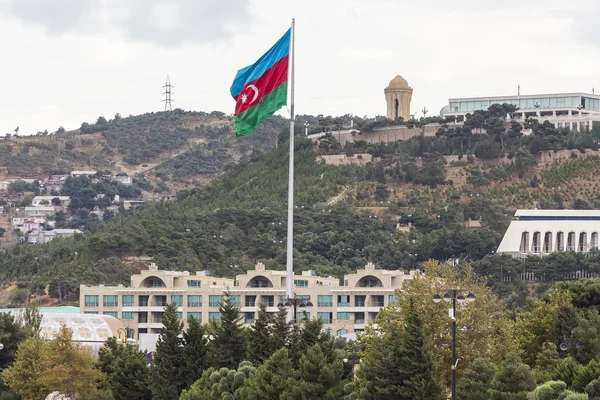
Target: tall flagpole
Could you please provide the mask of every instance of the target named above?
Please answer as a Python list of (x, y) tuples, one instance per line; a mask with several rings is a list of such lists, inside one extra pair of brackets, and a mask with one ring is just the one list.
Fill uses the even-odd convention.
[[(294, 275), (293, 266), (293, 221), (294, 199), (294, 121), (295, 117), (294, 112), (294, 74), (295, 52), (294, 44), (295, 34), (295, 20), (292, 18), (290, 41), (290, 63), (289, 67), (290, 97), (290, 123), (289, 156), (288, 200), (287, 240), (286, 280), (286, 293), (287, 299), (293, 298), (293, 279)], [(288, 308), (288, 322), (292, 320), (293, 316), (293, 307)]]

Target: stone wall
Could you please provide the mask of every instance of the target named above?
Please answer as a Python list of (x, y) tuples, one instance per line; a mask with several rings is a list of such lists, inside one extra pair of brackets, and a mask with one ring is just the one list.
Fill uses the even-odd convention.
[(331, 165), (365, 165), (368, 163), (373, 161), (372, 155), (367, 153), (363, 153), (361, 154), (356, 154), (352, 157), (348, 157), (344, 154), (340, 155), (323, 155), (317, 157), (317, 162), (324, 160), (326, 164)]

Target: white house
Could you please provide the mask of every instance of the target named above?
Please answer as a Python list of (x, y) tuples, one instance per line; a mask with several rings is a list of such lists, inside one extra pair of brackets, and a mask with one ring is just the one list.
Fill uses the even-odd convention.
[(37, 231), (33, 231), (27, 238), (28, 243), (35, 244), (41, 244), (46, 243), (52, 240), (57, 237), (64, 237), (62, 238), (70, 237), (78, 233), (82, 233), (82, 231), (75, 229), (53, 229), (55, 230), (45, 231), (41, 230)]
[(48, 216), (55, 215), (56, 211), (54, 207), (52, 206), (28, 206), (26, 207), (25, 208), (25, 216), (27, 217)]
[(97, 171), (71, 171), (70, 175), (73, 176), (86, 176), (91, 177), (96, 175), (97, 173)]
[(118, 176), (113, 176), (111, 177), (111, 181), (116, 181), (126, 185), (131, 185), (132, 183), (132, 179), (130, 176), (124, 175), (116, 175)]
[(501, 242), (497, 252), (507, 254), (521, 258), (531, 254), (542, 255), (562, 251), (572, 251), (585, 253), (598, 250), (599, 246), (600, 218), (600, 210), (518, 210), (515, 214), (516, 220), (512, 221)]
[(70, 196), (58, 196), (44, 195), (40, 195), (42, 196), (37, 196), (33, 198), (32, 202), (32, 206), (38, 207), (39, 206), (52, 206), (52, 200), (56, 198), (60, 199), (60, 205), (64, 207), (68, 207), (71, 201)]

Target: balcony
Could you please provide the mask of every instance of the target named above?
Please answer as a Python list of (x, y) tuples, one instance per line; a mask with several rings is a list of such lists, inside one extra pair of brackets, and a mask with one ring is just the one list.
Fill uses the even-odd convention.
[(351, 303), (349, 302), (338, 302), (338, 307), (351, 307)]
[(355, 307), (365, 307), (365, 302), (363, 301), (356, 301), (355, 303)]
[(165, 301), (153, 301), (151, 305), (155, 307), (163, 307), (167, 305), (168, 303)]
[(318, 302), (318, 307), (332, 307), (333, 305), (333, 303), (331, 302)]
[(148, 318), (139, 318), (138, 321), (138, 323), (148, 323)]
[(200, 302), (188, 302), (188, 307), (202, 307), (202, 303)]
[(354, 324), (365, 324), (365, 319), (355, 319), (354, 322)]
[(384, 306), (384, 302), (380, 301), (372, 301), (371, 303), (370, 301), (370, 306), (373, 307), (382, 307)]
[(97, 302), (85, 302), (84, 306), (87, 307), (98, 307), (99, 305), (99, 303)]
[(253, 324), (255, 323), (255, 319), (253, 318), (251, 319), (245, 319), (245, 323), (248, 324)]

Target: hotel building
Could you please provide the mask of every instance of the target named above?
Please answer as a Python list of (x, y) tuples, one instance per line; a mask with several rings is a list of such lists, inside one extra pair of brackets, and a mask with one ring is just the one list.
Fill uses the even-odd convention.
[(600, 95), (590, 94), (577, 92), (569, 93), (484, 97), (460, 98), (449, 98), (449, 104), (440, 111), (441, 117), (453, 116), (462, 117), (477, 110), (486, 110), (493, 104), (511, 104), (517, 106), (518, 110), (511, 116), (515, 121), (523, 122), (529, 118), (534, 118), (542, 122), (546, 120), (554, 124), (556, 128), (567, 128), (578, 131), (587, 128), (591, 129), (593, 122), (600, 121)]
[(518, 258), (522, 258), (532, 254), (537, 255), (545, 255), (553, 252), (572, 251), (586, 253), (598, 250), (599, 242), (598, 234), (600, 230), (600, 210), (518, 210), (515, 214), (516, 220), (512, 221), (501, 242), (497, 252), (508, 254)]
[[(159, 270), (156, 264), (151, 264), (149, 269), (132, 276), (130, 286), (80, 285), (80, 307), (83, 313), (109, 315), (121, 320), (125, 327), (132, 329), (138, 334), (159, 333), (163, 326), (161, 320), (166, 303), (177, 303), (179, 316), (185, 323), (191, 316), (204, 323), (220, 319), (219, 306), (223, 300), (225, 292), (229, 292), (233, 302), (240, 307), (244, 325), (254, 324), (260, 303), (265, 303), (268, 313), (277, 313), (279, 302), (286, 302), (286, 271), (265, 270), (264, 264), (258, 263), (255, 270), (250, 270), (234, 279), (212, 277), (203, 271), (192, 274), (188, 272)], [(404, 281), (413, 277), (414, 271), (407, 275), (402, 271), (378, 270), (370, 263), (353, 274), (345, 275), (342, 281), (333, 277), (319, 277), (312, 271), (305, 271), (300, 275), (294, 275), (294, 291), (296, 299), (304, 299), (313, 306), (297, 308), (297, 319), (303, 318), (303, 311), (307, 312), (309, 318), (319, 318), (333, 335), (341, 335), (364, 330), (365, 325), (373, 321), (380, 309), (396, 299), (395, 290), (401, 287)]]

